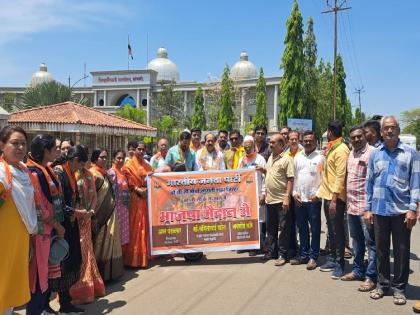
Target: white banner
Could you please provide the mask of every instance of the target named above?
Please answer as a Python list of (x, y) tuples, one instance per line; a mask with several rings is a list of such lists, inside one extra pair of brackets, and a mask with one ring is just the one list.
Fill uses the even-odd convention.
[(111, 74), (97, 74), (93, 75), (92, 82), (93, 87), (102, 86), (125, 86), (142, 85), (146, 85), (150, 84), (150, 75), (147, 73), (142, 73), (134, 74), (136, 73), (124, 74), (115, 74), (109, 73)]

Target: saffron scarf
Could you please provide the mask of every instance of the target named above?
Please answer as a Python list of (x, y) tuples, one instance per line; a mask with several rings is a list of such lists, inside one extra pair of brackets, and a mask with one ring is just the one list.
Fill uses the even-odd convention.
[(239, 168), (249, 167), (255, 160), (257, 156), (257, 152), (254, 150), (253, 152), (248, 155), (245, 154), (242, 158), (241, 165), (239, 165)]
[(44, 167), (36, 162), (29, 158), (27, 162), (27, 167), (33, 167), (37, 168), (41, 170), (48, 184), (52, 202), (51, 201), (54, 211), (54, 216), (57, 221), (60, 222), (64, 221), (63, 202), (63, 193), (62, 188), (60, 182), (58, 178), (52, 169), (48, 166)]
[(71, 189), (72, 189), (72, 200), (76, 200), (77, 194), (77, 185), (75, 177), (73, 173), (72, 173), (68, 162), (67, 162), (62, 165), (62, 168), (65, 172), (69, 181)]
[[(219, 158), (216, 150), (215, 150), (211, 153), (209, 153), (206, 147), (203, 147), (200, 154), (199, 161), (200, 165), (202, 166), (203, 170), (217, 170), (219, 165)], [(212, 157), (213, 163), (210, 167), (207, 162), (208, 156)]]
[(93, 176), (87, 169), (83, 168), (82, 170), (77, 170), (75, 174), (76, 181), (79, 189), (80, 204), (82, 209), (84, 209), (88, 211), (92, 209), (92, 205), (96, 191), (95, 188), (94, 180)]
[(91, 163), (91, 168), (93, 169), (105, 177), (107, 176), (107, 173), (106, 169), (99, 165), (95, 163)]

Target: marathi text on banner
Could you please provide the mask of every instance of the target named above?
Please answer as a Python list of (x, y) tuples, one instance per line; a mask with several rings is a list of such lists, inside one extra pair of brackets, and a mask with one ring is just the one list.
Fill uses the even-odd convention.
[(153, 174), (149, 179), (149, 214), (152, 254), (187, 253), (205, 251), (215, 251), (241, 249), (254, 249), (259, 248), (259, 236), (257, 183), (255, 170), (229, 170), (223, 171), (170, 173)]

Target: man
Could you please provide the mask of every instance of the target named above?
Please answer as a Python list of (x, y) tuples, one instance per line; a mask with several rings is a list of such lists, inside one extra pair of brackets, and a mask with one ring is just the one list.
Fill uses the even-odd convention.
[(192, 141), (191, 139), (190, 149), (194, 152), (196, 153), (199, 150), (203, 148), (203, 146), (201, 143), (201, 138), (202, 132), (200, 128), (194, 128), (192, 129), (191, 130), (191, 135)]
[(376, 149), (382, 143), (382, 139), (380, 131), (380, 122), (372, 119), (373, 120), (369, 120), (364, 124), (363, 128), (365, 136), (369, 145), (374, 146)]
[(196, 162), (198, 171), (217, 170), (225, 170), (225, 164), (223, 158), (223, 154), (215, 148), (216, 138), (213, 134), (209, 133), (205, 137), (205, 146), (196, 153)]
[(229, 150), (230, 147), (228, 143), (228, 132), (225, 130), (220, 130), (218, 133), (217, 143), (216, 145), (216, 149), (223, 153), (223, 155), (226, 150)]
[(196, 170), (195, 154), (191, 149), (190, 151), (191, 133), (188, 131), (183, 131), (180, 135), (178, 144), (170, 148), (166, 156), (165, 162), (172, 170), (175, 166), (184, 165), (186, 171), (192, 171)]
[[(352, 147), (347, 163), (347, 183), (346, 187), (347, 197), (347, 212), (350, 235), (353, 240), (353, 250), (354, 258), (352, 271), (341, 278), (344, 281), (365, 280), (358, 289), (360, 292), (368, 292), (374, 289), (376, 285), (376, 253), (373, 225), (366, 225), (363, 216), (366, 205), (366, 198), (365, 189), (367, 168), (370, 156), (374, 148), (368, 144), (364, 134), (363, 125), (355, 126), (350, 129), (350, 140)], [(366, 245), (368, 250), (368, 265), (366, 266), (364, 262), (364, 258)]]
[[(399, 141), (400, 129), (397, 119), (392, 116), (384, 116), (381, 122), (381, 134), (384, 142), (372, 153), (368, 165), (366, 185), (367, 202), (365, 213), (365, 219), (369, 225), (373, 222), (376, 245), (378, 281), (377, 288), (370, 293), (371, 299), (380, 299), (393, 288), (393, 302), (397, 305), (402, 305), (406, 303), (405, 291), (409, 276), (410, 242), (411, 230), (416, 221), (416, 212), (420, 211), (419, 203), (420, 199), (420, 160), (417, 151)], [(392, 283), (390, 276), (390, 242), (392, 236), (394, 263), (394, 274)]]
[(344, 219), (346, 208), (345, 200), (346, 200), (345, 182), (346, 174), (346, 166), (349, 153), (349, 149), (343, 140), (342, 133), (343, 126), (340, 120), (333, 120), (328, 125), (327, 135), (328, 143), (326, 149), (326, 156), (321, 185), (319, 190), (318, 197), (323, 199), (324, 205), (324, 213), (327, 221), (330, 252), (330, 257), (328, 261), (320, 267), (320, 271), (329, 272), (333, 271), (331, 277), (333, 279), (340, 279), (344, 274), (345, 260), (344, 262), (345, 246), (345, 223)]
[[(239, 161), (239, 168), (257, 168), (255, 167), (263, 168), (266, 166), (266, 162), (265, 158), (261, 155), (257, 153), (255, 146), (254, 137), (247, 135), (244, 139), (244, 146), (245, 154)], [(260, 197), (259, 218), (260, 230), (260, 244), (261, 252), (264, 248), (266, 236), (266, 209), (264, 200), (263, 183), (264, 179), (261, 172), (257, 172), (257, 184), (258, 194)], [(255, 256), (258, 252), (254, 250), (249, 252), (249, 256)]]
[(279, 133), (283, 136), (286, 142), (286, 145), (288, 141), (288, 137), (290, 130), (291, 132), (291, 128), (290, 128), (286, 126), (285, 126), (281, 128)]
[[(416, 313), (420, 313), (420, 300), (417, 300), (414, 306), (413, 307), (413, 311)], [(417, 214), (417, 218), (420, 223), (420, 202), (418, 203)]]
[[(289, 209), (290, 201), (290, 197), (293, 187), (294, 169), (293, 160), (289, 155), (285, 154), (284, 149), (286, 142), (283, 136), (279, 134), (274, 134), (270, 140), (270, 147), (272, 154), (269, 158), (265, 168), (257, 166), (256, 169), (262, 172), (266, 175), (264, 189), (265, 195), (262, 197), (267, 205), (267, 231), (269, 242), (269, 248), (268, 253), (264, 255), (263, 260), (276, 259), (275, 266), (282, 266), (287, 263), (290, 238), (290, 231), (292, 222)], [(279, 236), (279, 224), (282, 229)]]
[(157, 146), (158, 150), (158, 152), (154, 155), (152, 157), (150, 161), (150, 165), (152, 166), (153, 170), (166, 166), (165, 159), (168, 152), (169, 146), (169, 141), (165, 138), (161, 138), (158, 142)]
[[(296, 211), (296, 219), (299, 230), (300, 244), (300, 253), (298, 258), (291, 261), (291, 264), (297, 265), (300, 264), (307, 264), (307, 270), (314, 270), (317, 266), (317, 260), (319, 256), (320, 246), (321, 220), (321, 203), (316, 195), (319, 189), (321, 182), (321, 168), (324, 158), (316, 149), (317, 141), (314, 131), (306, 131), (303, 135), (303, 142), (304, 150), (297, 154), (294, 159), (295, 173), (293, 195), (295, 201)], [(310, 227), (309, 231), (308, 223)]]
[(244, 154), (244, 149), (240, 141), (240, 133), (238, 130), (234, 130), (232, 131), (231, 131), (229, 136), (231, 144), (231, 146), (229, 150), (225, 151), (224, 158), (225, 163), (227, 169), (237, 169), (239, 160)]
[[(297, 243), (296, 226), (296, 217), (294, 200), (291, 195), (291, 200), (290, 209), (292, 220), (291, 232), (290, 245), (290, 257), (295, 257), (297, 253), (297, 249), (298, 245)], [(301, 152), (301, 146), (299, 142), (299, 138), (300, 136), (299, 132), (295, 130), (291, 130), (288, 134), (288, 147), (286, 151), (285, 151), (290, 157), (294, 158), (298, 152)], [(299, 264), (299, 259), (291, 259), (291, 264)]]
[(269, 156), (271, 155), (271, 151), (269, 145), (267, 141), (267, 130), (266, 126), (258, 126), (254, 128), (255, 144), (255, 148), (257, 153), (263, 156), (266, 161), (268, 161)]

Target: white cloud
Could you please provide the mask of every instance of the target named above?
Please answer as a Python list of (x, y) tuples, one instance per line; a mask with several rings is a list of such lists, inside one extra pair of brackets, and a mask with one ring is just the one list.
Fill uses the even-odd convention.
[(32, 34), (58, 29), (77, 29), (89, 27), (97, 23), (103, 23), (111, 21), (118, 17), (131, 14), (123, 5), (113, 3), (109, 1), (49, 0), (0, 0), (0, 19), (1, 23), (0, 30), (0, 45), (9, 42), (18, 40)]

